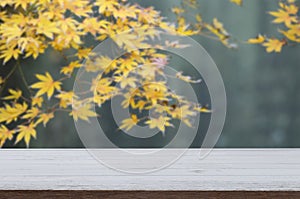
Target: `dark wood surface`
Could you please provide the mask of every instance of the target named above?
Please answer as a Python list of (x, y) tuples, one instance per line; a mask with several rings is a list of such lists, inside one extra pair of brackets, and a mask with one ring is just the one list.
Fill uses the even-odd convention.
[(276, 191), (215, 191), (80, 191), (76, 190), (72, 191), (63, 191), (65, 190), (57, 191), (48, 190), (42, 191), (41, 190), (35, 191), (33, 190), (29, 191), (19, 190), (9, 191), (5, 191), (1, 190), (0, 193), (0, 199), (27, 199), (25, 198), (34, 199), (46, 199), (50, 198), (61, 199), (75, 198), (82, 199), (103, 198), (108, 199), (130, 199), (137, 198), (142, 199), (151, 198), (155, 199), (159, 198), (182, 199), (191, 199), (195, 198), (212, 199), (244, 199), (263, 199), (267, 198), (278, 199), (300, 199), (300, 192)]

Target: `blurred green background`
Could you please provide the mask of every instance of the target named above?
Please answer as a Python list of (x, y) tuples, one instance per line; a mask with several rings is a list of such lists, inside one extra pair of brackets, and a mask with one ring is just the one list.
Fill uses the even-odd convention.
[[(238, 42), (239, 47), (235, 50), (228, 49), (219, 42), (201, 37), (194, 37), (209, 53), (217, 65), (222, 75), (226, 89), (228, 106), (226, 122), (221, 136), (216, 147), (300, 147), (300, 116), (299, 112), (300, 108), (300, 45), (285, 47), (281, 54), (267, 54), (262, 46), (248, 44), (241, 42), (260, 33), (277, 36), (277, 26), (271, 23), (272, 19), (266, 12), (277, 9), (278, 1), (262, 0), (244, 0), (244, 7), (239, 7), (226, 0), (199, 0), (200, 12), (205, 21), (211, 21), (215, 16), (219, 19)], [(44, 128), (39, 126), (37, 140), (31, 140), (30, 147), (83, 147), (75, 129), (73, 119), (66, 113), (56, 113), (55, 118)], [(56, 51), (49, 50), (36, 60), (27, 59), (23, 61), (22, 65), (29, 83), (35, 82), (34, 73), (43, 73), (46, 69), (55, 76), (59, 74), (60, 67), (67, 64)], [(163, 146), (174, 135), (158, 135), (148, 142), (132, 139), (120, 132), (111, 132), (111, 136), (123, 147), (156, 147)], [(167, 1), (155, 0), (131, 0), (144, 6), (153, 6), (170, 20), (174, 20), (171, 10), (172, 6), (178, 5), (178, 0)], [(209, 115), (204, 115), (201, 121), (200, 128), (192, 147), (199, 147), (205, 134), (205, 130), (209, 121)], [(9, 83), (9, 87), (18, 87), (23, 84), (17, 72)], [(6, 74), (12, 65), (2, 66), (1, 73)], [(24, 142), (14, 146), (6, 143), (5, 147), (24, 147)], [(104, 120), (104, 126), (109, 127), (111, 122), (109, 117)], [(204, 103), (210, 102), (204, 91), (203, 95)], [(72, 81), (63, 87), (72, 89)], [(186, 74), (190, 72), (185, 69)]]

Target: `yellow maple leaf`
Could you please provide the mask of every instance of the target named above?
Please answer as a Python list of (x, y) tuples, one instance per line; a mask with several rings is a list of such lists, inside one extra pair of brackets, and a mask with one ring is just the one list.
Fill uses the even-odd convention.
[(240, 6), (242, 6), (243, 2), (243, 0), (231, 0), (229, 1)]
[(295, 25), (291, 25), (289, 30), (285, 31), (279, 30), (279, 32), (283, 34), (286, 38), (292, 41), (299, 42), (300, 42), (300, 34), (299, 29), (300, 31), (300, 25), (294, 26)]
[(104, 13), (106, 10), (111, 11), (117, 6), (118, 6), (118, 1), (116, 0), (97, 0), (95, 3), (96, 6), (99, 6), (99, 13)]
[(12, 3), (12, 1), (10, 0), (3, 0), (0, 2), (0, 6), (4, 8), (6, 6), (10, 6)]
[[(100, 21), (95, 17), (90, 17), (92, 18), (87, 18), (83, 20), (83, 21), (79, 26), (80, 29), (84, 29), (82, 30), (87, 33), (91, 33), (95, 37), (98, 32), (100, 28), (100, 25), (104, 25), (104, 23), (99, 23), (102, 21), (98, 22)], [(107, 21), (103, 20), (104, 21), (108, 23)]]
[(53, 39), (53, 35), (59, 33), (61, 30), (57, 27), (57, 23), (56, 22), (52, 22), (46, 17), (39, 17), (41, 18), (37, 19), (37, 26), (36, 30), (37, 34), (42, 34), (51, 39)]
[(53, 112), (50, 113), (44, 113), (40, 115), (38, 120), (36, 121), (35, 125), (39, 124), (39, 123), (43, 122), (44, 128), (46, 125), (50, 120), (50, 119), (54, 118), (54, 116)]
[(152, 104), (155, 105), (156, 105), (159, 100), (161, 101), (168, 100), (166, 96), (167, 90), (168, 92), (168, 87), (166, 86), (164, 82), (158, 82), (156, 83), (146, 84), (143, 86), (144, 92), (145, 97), (149, 100), (151, 100)]
[(32, 109), (27, 110), (26, 114), (21, 117), (24, 119), (31, 119), (35, 118), (38, 114), (39, 113), (39, 109), (35, 107), (30, 108)]
[(12, 94), (3, 98), (5, 100), (13, 100), (11, 99), (15, 100), (18, 100), (22, 95), (22, 91), (20, 90), (9, 89), (9, 93)]
[(228, 39), (230, 36), (226, 30), (221, 22), (216, 18), (214, 18), (212, 24), (205, 24), (205, 28), (207, 29), (213, 34), (218, 37), (221, 42), (226, 46), (229, 46)]
[(181, 16), (179, 16), (178, 18), (177, 16), (178, 26), (175, 30), (177, 34), (185, 36), (189, 36), (197, 34), (199, 32), (198, 30), (194, 30), (190, 28), (190, 25), (185, 22), (185, 18)]
[(253, 44), (259, 44), (264, 42), (265, 41), (265, 37), (260, 34), (255, 38), (250, 38), (248, 41), (248, 43)]
[(135, 5), (131, 6), (126, 5), (124, 6), (123, 6), (119, 8), (113, 10), (113, 15), (115, 18), (119, 18), (123, 20), (123, 21), (127, 18), (134, 18), (135, 20), (136, 16), (136, 11), (137, 9)]
[(13, 130), (9, 130), (5, 125), (1, 125), (0, 130), (0, 146), (1, 148), (7, 139), (10, 140), (12, 140), (13, 136), (13, 134), (16, 132)]
[(290, 26), (288, 32), (289, 30), (290, 34), (294, 34), (298, 37), (300, 37), (300, 23), (296, 25), (292, 25)]
[(297, 21), (297, 17), (295, 16), (291, 16), (289, 12), (285, 11), (286, 10), (279, 9), (277, 12), (273, 11), (274, 12), (269, 12), (269, 14), (275, 17), (277, 17), (272, 21), (275, 23), (285, 23), (286, 26), (290, 26), (292, 23), (292, 22), (296, 23)]
[(181, 119), (196, 115), (196, 112), (192, 110), (191, 110), (189, 105), (183, 105), (178, 107), (177, 107), (172, 110), (172, 109), (168, 111), (171, 116), (175, 118)]
[[(5, 24), (1, 24), (0, 31), (2, 37), (6, 38), (6, 43), (8, 44), (12, 41), (19, 39), (24, 32), (25, 31), (16, 24), (12, 24), (6, 23)], [(21, 23), (21, 21), (19, 20), (15, 20), (16, 23)]]
[(148, 105), (147, 104), (147, 102), (143, 100), (138, 100), (138, 101), (136, 104), (133, 98), (132, 101), (131, 105), (133, 109), (139, 109), (139, 111), (143, 111), (141, 110), (148, 108), (144, 106)]
[(293, 5), (288, 5), (290, 6), (286, 5), (285, 7), (286, 11), (290, 14), (294, 15), (298, 13), (299, 8), (296, 6), (292, 4)]
[(189, 76), (184, 76), (182, 73), (184, 72), (177, 72), (176, 75), (177, 78), (183, 81), (190, 83), (200, 83), (201, 81), (201, 79), (195, 80), (191, 80), (193, 79)]
[(195, 110), (202, 113), (210, 113), (213, 111), (209, 109), (206, 107), (202, 106), (198, 106), (193, 109)]
[(76, 122), (77, 121), (79, 120), (77, 119), (83, 119), (81, 120), (89, 121), (89, 117), (94, 117), (98, 115), (93, 111), (89, 109), (91, 109), (91, 104), (86, 104), (84, 105), (83, 105), (77, 108), (73, 107), (73, 109), (70, 114), (71, 115), (72, 115)]
[(41, 97), (33, 97), (32, 100), (32, 106), (38, 105), (36, 106), (40, 107), (42, 106), (43, 98)]
[(80, 63), (79, 62), (79, 61), (74, 61), (70, 62), (68, 66), (64, 66), (61, 70), (60, 73), (62, 73), (66, 75), (71, 75), (69, 74), (73, 73), (73, 72), (75, 68), (79, 68), (83, 65)]
[(12, 47), (5, 49), (1, 50), (1, 53), (0, 58), (4, 58), (3, 63), (4, 64), (10, 60), (12, 58), (16, 59), (14, 60), (18, 59), (19, 55), (22, 52), (17, 48)]
[(134, 32), (130, 32), (126, 31), (128, 32), (120, 32), (120, 34), (116, 35), (110, 35), (111, 37), (119, 47), (124, 48), (124, 49), (129, 51), (136, 50), (136, 49), (149, 47), (150, 45), (145, 42), (143, 42), (145, 38), (143, 37), (145, 36), (143, 33), (139, 32), (138, 37)]
[(41, 81), (36, 83), (32, 85), (31, 84), (31, 88), (38, 89), (40, 90), (36, 93), (36, 97), (43, 95), (44, 93), (48, 93), (47, 94), (49, 100), (53, 94), (55, 90), (61, 90), (61, 82), (55, 81), (53, 79), (49, 73), (47, 71), (45, 75), (37, 74), (36, 77)]
[(121, 76), (125, 78), (130, 72), (138, 66), (138, 65), (137, 61), (131, 58), (127, 59), (121, 59), (120, 61), (120, 65), (116, 71), (115, 75), (116, 74), (122, 74)]
[(92, 85), (90, 91), (94, 92), (95, 94), (97, 93), (101, 95), (106, 95), (113, 94), (114, 91), (115, 93), (117, 89), (116, 87), (111, 85), (112, 84), (112, 80), (109, 78), (101, 78), (100, 80), (97, 78), (92, 81)]
[(269, 39), (267, 42), (263, 43), (263, 47), (264, 46), (266, 47), (266, 51), (269, 53), (274, 52), (272, 51), (277, 52), (281, 52), (283, 45), (287, 44), (285, 43), (287, 42), (283, 40), (273, 39)]
[(29, 144), (31, 137), (36, 138), (36, 134), (35, 125), (34, 123), (31, 123), (27, 126), (23, 125), (19, 125), (18, 128), (18, 132), (19, 132), (17, 136), (15, 144), (16, 143), (20, 142), (24, 137), (24, 140), (26, 144), (27, 148), (29, 145)]
[(287, 3), (289, 4), (282, 3), (284, 2), (279, 2), (279, 6), (288, 13), (292, 15), (296, 15), (297, 14), (299, 9), (298, 6), (295, 5), (295, 0), (288, 0)]
[(60, 99), (60, 104), (59, 102), (60, 107), (65, 108), (69, 105), (73, 104), (72, 103), (72, 100), (78, 98), (74, 93), (73, 91), (68, 91), (70, 92), (62, 92), (54, 97), (56, 97), (56, 98)]
[(7, 104), (4, 106), (6, 107), (0, 108), (0, 123), (5, 121), (6, 123), (7, 124), (13, 121), (16, 121), (20, 115), (24, 113), (27, 109), (28, 105), (25, 103), (21, 104), (16, 104), (13, 106), (11, 106)]
[(127, 130), (129, 130), (139, 122), (139, 120), (135, 114), (132, 114), (131, 117), (123, 120), (122, 123), (119, 128), (123, 130), (129, 131)]
[(76, 52), (76, 56), (80, 59), (87, 59), (89, 55), (92, 55), (91, 50), (93, 49), (89, 48), (85, 48), (81, 49), (78, 49), (77, 54)]
[(91, 61), (90, 59), (87, 59), (85, 66), (85, 70), (88, 72), (94, 72), (103, 70), (107, 70), (107, 72), (111, 72), (108, 70), (113, 70), (116, 66), (116, 61), (114, 60), (112, 60), (108, 57), (104, 56), (100, 56), (95, 59), (95, 61)]
[(39, 55), (40, 54), (44, 53), (47, 46), (42, 41), (35, 39), (30, 38), (28, 43), (27, 43), (25, 48), (24, 44), (25, 43), (20, 43), (22, 40), (18, 42), (22, 50), (24, 47), (26, 52), (25, 57), (26, 58), (30, 56), (32, 56), (35, 60)]
[(25, 10), (26, 10), (27, 6), (31, 5), (29, 4), (32, 3), (32, 0), (16, 0), (14, 5), (15, 9), (19, 7), (19, 6)]
[(165, 127), (168, 126), (173, 126), (170, 122), (169, 123), (170, 119), (171, 118), (163, 116), (159, 116), (158, 118), (151, 118), (151, 119), (146, 121), (145, 123), (149, 125), (149, 128), (154, 129), (152, 128), (157, 128), (164, 133), (165, 131)]
[(126, 77), (122, 79), (120, 83), (120, 87), (123, 89), (128, 86), (132, 87), (133, 88), (137, 87), (136, 86), (136, 81), (138, 80), (134, 77)]
[(135, 104), (134, 95), (134, 90), (136, 89), (132, 89), (130, 92), (126, 93), (123, 95), (124, 99), (121, 104), (123, 108), (125, 108), (129, 107), (129, 105)]
[(174, 14), (178, 15), (183, 13), (186, 11), (184, 9), (176, 6), (171, 9), (171, 10)]

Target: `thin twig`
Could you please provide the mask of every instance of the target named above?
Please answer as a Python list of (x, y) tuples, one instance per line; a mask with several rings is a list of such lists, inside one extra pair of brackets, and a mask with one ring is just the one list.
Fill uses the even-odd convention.
[(23, 71), (19, 62), (19, 60), (17, 61), (17, 65), (19, 72), (19, 73), (24, 84), (25, 84), (26, 88), (28, 91), (31, 97), (32, 95), (32, 90), (30, 88), (26, 79)]
[(7, 84), (8, 80), (10, 77), (15, 71), (18, 65), (17, 62), (12, 69), (5, 78), (5, 80), (2, 86), (1, 85), (0, 96), (1, 98), (2, 94), (2, 93)]

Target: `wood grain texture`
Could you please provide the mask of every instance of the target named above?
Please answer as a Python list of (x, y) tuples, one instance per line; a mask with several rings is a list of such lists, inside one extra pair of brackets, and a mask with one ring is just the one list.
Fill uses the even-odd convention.
[[(78, 194), (82, 192), (44, 192), (43, 190), (103, 190), (103, 192), (88, 192), (86, 193), (111, 194), (112, 199), (116, 193), (135, 194), (135, 192), (118, 192), (122, 190), (131, 190), (135, 191), (139, 190), (176, 191), (195, 191), (188, 194), (221, 194), (225, 191), (280, 191), (279, 194), (285, 194), (285, 191), (300, 191), (300, 149), (215, 149), (204, 159), (199, 160), (198, 150), (189, 149), (178, 161), (166, 168), (149, 174), (135, 175), (123, 173), (105, 167), (96, 160), (84, 149), (29, 149), (25, 150), (17, 149), (0, 149), (0, 190), (6, 190), (7, 192), (0, 193), (0, 197), (5, 195), (19, 192), (25, 194), (31, 193), (29, 192), (20, 192), (21, 190), (42, 190), (38, 194)], [(180, 194), (179, 192), (173, 193), (164, 192), (167, 196), (170, 194)], [(117, 161), (119, 157), (110, 157)], [(236, 192), (231, 192), (233, 199)], [(20, 190), (13, 192), (7, 191), (8, 190)], [(159, 194), (156, 192), (150, 192), (150, 194)], [(264, 192), (258, 192), (263, 197)], [(273, 192), (268, 192), (268, 194), (277, 194)], [(288, 192), (297, 195), (297, 192)], [(109, 192), (114, 190), (119, 190), (116, 192)], [(215, 191), (213, 192), (202, 192), (204, 191)], [(252, 192), (245, 192), (250, 195)]]
[(290, 199), (299, 199), (300, 195), (300, 192), (286, 192), (282, 191), (278, 192), (252, 191), (77, 191), (26, 191), (0, 191), (0, 199), (22, 199), (26, 198), (33, 199), (53, 199), (51, 198), (60, 199), (66, 199), (70, 198), (83, 199), (91, 199), (95, 198), (102, 199), (130, 199), (134, 198), (143, 199), (149, 198), (150, 199), (156, 198), (173, 199), (191, 199), (195, 198), (212, 199), (245, 199), (264, 199), (268, 198), (277, 199), (281, 199), (285, 198)]

